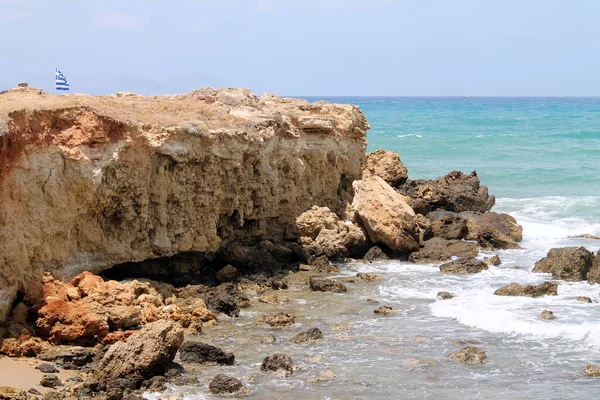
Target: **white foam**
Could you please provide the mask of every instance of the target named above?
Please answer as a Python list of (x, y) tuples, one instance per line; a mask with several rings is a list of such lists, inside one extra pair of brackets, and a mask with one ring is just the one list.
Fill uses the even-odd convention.
[(412, 133), (410, 134), (397, 135), (398, 138), (413, 137), (422, 138), (422, 135)]

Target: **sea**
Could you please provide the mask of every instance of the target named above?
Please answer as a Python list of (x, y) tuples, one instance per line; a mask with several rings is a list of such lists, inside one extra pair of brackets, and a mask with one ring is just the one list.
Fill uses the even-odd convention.
[[(218, 372), (242, 378), (252, 391), (252, 399), (586, 399), (600, 394), (600, 378), (587, 377), (583, 372), (585, 365), (600, 362), (600, 285), (559, 281), (558, 295), (535, 298), (493, 296), (494, 290), (509, 283), (536, 284), (552, 279), (549, 274), (531, 273), (535, 263), (553, 247), (583, 246), (596, 253), (600, 247), (600, 241), (575, 237), (582, 234), (600, 235), (600, 98), (484, 98), (324, 97), (307, 99), (359, 105), (372, 127), (368, 133), (368, 152), (381, 148), (397, 152), (408, 171), (410, 179), (434, 179), (456, 169), (467, 173), (476, 170), (481, 181), (497, 199), (493, 211), (511, 214), (523, 227), (522, 249), (482, 252), (479, 258), (499, 254), (503, 264), (471, 276), (442, 275), (435, 264), (419, 265), (395, 261), (370, 264), (350, 263), (341, 266), (340, 277), (365, 272), (381, 275), (382, 281), (350, 285), (347, 293), (304, 298), (300, 293), (288, 293), (297, 307), (295, 328), (274, 332), (256, 324), (257, 318), (274, 307), (260, 304), (242, 312), (241, 316), (205, 334), (205, 339), (234, 352), (238, 361), (234, 367), (213, 367), (198, 372), (200, 384), (196, 387), (168, 389), (185, 399), (209, 399), (208, 382)], [(291, 355), (298, 370), (289, 378), (273, 378), (260, 373), (260, 364), (265, 355), (281, 351)], [(446, 354), (472, 344), (484, 350), (488, 358), (484, 364), (464, 365), (449, 359)], [(289, 346), (289, 337), (312, 326), (321, 328), (327, 340), (308, 346)], [(372, 313), (380, 305), (392, 306), (399, 313), (385, 318)], [(439, 300), (435, 294), (446, 290), (457, 296), (449, 300)], [(556, 320), (542, 320), (539, 316), (543, 310), (553, 310)], [(260, 337), (275, 333), (276, 344), (260, 343)], [(589, 296), (594, 303), (584, 303), (570, 298), (576, 296)], [(332, 379), (321, 378), (327, 369), (337, 376)], [(148, 399), (168, 398), (157, 394), (146, 394)], [(369, 298), (377, 299), (381, 304), (367, 304)]]

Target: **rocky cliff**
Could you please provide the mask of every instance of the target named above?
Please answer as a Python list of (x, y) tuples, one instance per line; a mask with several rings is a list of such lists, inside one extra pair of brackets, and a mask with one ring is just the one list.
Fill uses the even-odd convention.
[(0, 322), (5, 318), (8, 307), (18, 292), (31, 292), (45, 270), (60, 278), (69, 278), (83, 271), (98, 272), (119, 263), (157, 258), (185, 252), (215, 252), (226, 242), (253, 237), (283, 239), (296, 237), (294, 220), (313, 205), (324, 206), (339, 214), (352, 199), (352, 182), (360, 177), (365, 155), (367, 123), (358, 107), (282, 98), (266, 94), (260, 98), (245, 90), (206, 88), (182, 95), (145, 97), (127, 93), (98, 97), (83, 95), (52, 96), (30, 88), (11, 90), (0, 94)]

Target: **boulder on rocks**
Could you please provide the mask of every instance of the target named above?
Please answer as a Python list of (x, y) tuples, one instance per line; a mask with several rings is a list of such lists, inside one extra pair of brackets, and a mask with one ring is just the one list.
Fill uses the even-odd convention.
[(290, 356), (286, 354), (282, 354), (278, 353), (265, 358), (261, 366), (261, 371), (271, 375), (283, 377), (288, 377), (292, 375), (293, 369), (292, 360)]
[(442, 291), (437, 293), (436, 298), (443, 300), (451, 299), (455, 297), (455, 295), (449, 292), (445, 291)]
[(464, 257), (441, 265), (439, 268), (442, 273), (453, 274), (475, 274), (488, 269), (488, 265), (484, 262), (477, 259), (473, 257)]
[(360, 221), (367, 231), (369, 237), (372, 242), (384, 244), (393, 251), (402, 254), (407, 254), (419, 249), (419, 241), (416, 231), (415, 213), (397, 192), (381, 178), (375, 176), (359, 181), (354, 181), (353, 186), (355, 193), (352, 205)]
[(209, 389), (211, 393), (219, 395), (246, 395), (250, 393), (250, 389), (246, 386), (238, 379), (228, 376), (224, 374), (217, 374), (209, 384)]
[(554, 279), (560, 279), (570, 281), (576, 281), (587, 280), (589, 272), (595, 261), (594, 254), (583, 247), (567, 247), (565, 248), (554, 248), (549, 251), (546, 257), (536, 262), (533, 272), (544, 273), (551, 273)]
[(28, 393), (21, 389), (13, 387), (4, 386), (0, 386), (0, 400), (34, 400), (38, 397)]
[(112, 379), (123, 378), (132, 379), (139, 382), (157, 375), (164, 373), (168, 366), (173, 360), (184, 339), (183, 330), (175, 322), (167, 320), (161, 320), (147, 324), (138, 332), (130, 336), (126, 343), (118, 342), (111, 346), (99, 363), (97, 373), (103, 379)]
[(483, 363), (487, 360), (487, 356), (485, 351), (473, 346), (469, 346), (459, 350), (455, 351), (449, 354), (449, 357), (465, 364), (478, 364)]
[(490, 250), (503, 249), (518, 249), (522, 248), (518, 244), (522, 239), (522, 226), (518, 224), (514, 218), (508, 214), (491, 212), (463, 212), (458, 215), (467, 220), (468, 232), (464, 239), (471, 240), (476, 240), (482, 248)]
[(445, 176), (434, 180), (417, 180), (413, 181), (409, 180), (403, 185), (397, 188), (401, 193), (414, 199), (419, 199), (426, 203), (431, 210), (444, 210), (457, 212), (468, 211), (478, 211), (482, 212), (489, 211), (495, 202), (495, 197), (488, 194), (488, 190), (486, 186), (480, 186), (480, 181), (475, 170), (469, 176), (459, 171), (452, 171)]
[(552, 320), (556, 318), (553, 312), (549, 310), (544, 310), (540, 315), (540, 319), (548, 320)]
[(222, 365), (234, 365), (235, 361), (235, 357), (233, 353), (229, 352), (226, 352), (219, 348), (206, 343), (190, 340), (183, 343), (179, 349), (180, 359), (182, 362), (203, 364), (210, 363), (214, 363)]
[(320, 329), (316, 328), (312, 328), (308, 330), (300, 333), (293, 337), (290, 341), (296, 344), (304, 344), (322, 340), (324, 339), (324, 336)]
[(427, 215), (431, 222), (431, 227), (433, 236), (449, 240), (456, 239), (462, 239), (466, 237), (468, 233), (467, 222), (466, 218), (461, 217), (459, 214), (448, 212), (434, 212)]
[(399, 155), (395, 152), (379, 149), (375, 151), (367, 154), (367, 158), (363, 167), (363, 179), (373, 176), (377, 176), (383, 179), (388, 184), (393, 187), (396, 187), (402, 184), (408, 179), (407, 170), (401, 161)]
[(324, 292), (328, 291), (335, 292), (347, 292), (347, 287), (340, 282), (327, 278), (311, 277), (309, 283), (310, 289), (313, 291), (322, 291)]
[(330, 260), (342, 259), (344, 257), (349, 257), (360, 258), (366, 253), (370, 245), (365, 232), (357, 225), (350, 221), (343, 221), (327, 207), (323, 207), (313, 206), (311, 209), (301, 214), (296, 220), (296, 227), (300, 236), (298, 241), (305, 250), (309, 259), (324, 256)]
[(590, 364), (584, 368), (584, 372), (587, 376), (596, 377), (600, 377), (600, 365)]
[(493, 295), (506, 296), (517, 296), (534, 297), (538, 297), (546, 295), (557, 295), (558, 284), (550, 282), (543, 282), (542, 284), (534, 285), (521, 285), (514, 282), (510, 284), (500, 288), (495, 291)]
[(437, 263), (446, 261), (455, 256), (462, 257), (475, 257), (478, 253), (478, 245), (474, 242), (468, 242), (460, 240), (451, 240), (435, 237), (424, 242), (423, 247), (418, 251), (410, 254), (409, 260), (416, 263)]
[(259, 321), (267, 324), (273, 328), (285, 328), (291, 326), (295, 323), (295, 315), (283, 312), (270, 315), (263, 315)]
[(391, 257), (379, 246), (374, 246), (369, 249), (365, 255), (364, 254), (363, 260), (371, 263), (381, 261), (386, 261), (391, 259)]
[(386, 306), (382, 306), (373, 311), (375, 314), (382, 315), (386, 316), (395, 314), (396, 312), (392, 307)]
[(225, 283), (234, 281), (239, 275), (237, 268), (233, 267), (233, 266), (229, 264), (224, 267), (215, 273), (215, 278), (217, 282), (221, 283)]
[(495, 255), (491, 257), (484, 257), (484, 260), (482, 261), (486, 262), (487, 265), (493, 266), (497, 266), (501, 265), (502, 262), (499, 256), (497, 255)]

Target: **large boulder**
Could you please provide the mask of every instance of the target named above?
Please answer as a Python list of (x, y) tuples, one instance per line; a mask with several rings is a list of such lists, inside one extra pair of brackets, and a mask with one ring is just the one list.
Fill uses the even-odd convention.
[[(567, 247), (565, 248), (554, 248), (549, 251), (546, 257), (536, 262), (533, 271), (539, 273), (551, 273), (554, 279), (560, 279), (570, 281), (579, 281), (588, 279), (588, 274), (596, 262), (594, 254), (583, 247)], [(593, 277), (590, 283), (593, 283)]]
[(434, 212), (427, 215), (431, 220), (431, 227), (433, 236), (449, 240), (456, 239), (462, 239), (466, 237), (468, 233), (467, 220), (456, 213), (448, 212)]
[(476, 259), (472, 257), (465, 257), (441, 265), (439, 270), (443, 273), (452, 274), (475, 274), (488, 269), (488, 265), (484, 262)]
[(495, 291), (493, 295), (506, 296), (517, 296), (534, 297), (538, 297), (546, 295), (557, 295), (558, 284), (550, 282), (543, 282), (542, 284), (534, 285), (521, 285), (513, 282), (513, 283), (500, 288)]
[(352, 183), (355, 193), (352, 205), (360, 221), (367, 231), (369, 237), (373, 243), (382, 243), (395, 252), (406, 254), (418, 250), (419, 246), (419, 241), (416, 231), (415, 213), (396, 191), (382, 179), (376, 176)]
[(447, 261), (453, 256), (464, 257), (475, 257), (478, 253), (478, 245), (474, 242), (468, 242), (460, 240), (448, 240), (441, 238), (435, 237), (426, 241), (425, 240), (423, 247), (418, 251), (410, 254), (409, 259), (410, 261), (418, 263), (437, 263)]
[(118, 342), (112, 345), (100, 361), (98, 366), (97, 375), (103, 379), (127, 378), (139, 382), (165, 372), (167, 367), (173, 360), (184, 339), (184, 333), (180, 326), (174, 322), (166, 320), (161, 320), (146, 325), (138, 332), (130, 336), (126, 342)]
[(434, 180), (422, 180), (408, 181), (403, 185), (398, 188), (401, 193), (413, 199), (418, 199), (420, 203), (424, 203), (428, 206), (420, 205), (419, 208), (433, 210), (444, 210), (457, 212), (468, 211), (478, 211), (482, 212), (489, 211), (495, 203), (495, 197), (488, 194), (488, 190), (486, 186), (480, 186), (480, 181), (474, 170), (469, 176), (459, 171), (452, 171), (445, 176)]
[(508, 214), (491, 212), (463, 212), (458, 215), (467, 220), (467, 225), (468, 233), (464, 238), (468, 240), (476, 240), (482, 248), (490, 250), (499, 249), (520, 249), (519, 243), (522, 239), (522, 226), (518, 224), (514, 218)]
[(333, 260), (345, 257), (353, 257), (358, 258), (363, 256), (367, 251), (370, 245), (365, 233), (362, 228), (349, 221), (343, 221), (327, 207), (323, 207), (313, 206), (311, 209), (301, 214), (296, 220), (296, 227), (300, 236), (299, 242), (308, 254), (308, 258), (316, 258), (321, 256), (325, 256), (329, 259)]
[(399, 155), (395, 152), (379, 149), (368, 154), (363, 169), (363, 179), (373, 176), (377, 176), (381, 178), (392, 187), (396, 187), (404, 183), (408, 177), (407, 170), (401, 161)]

